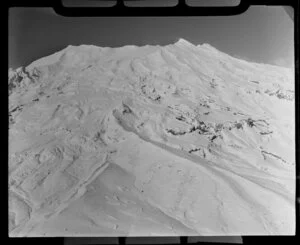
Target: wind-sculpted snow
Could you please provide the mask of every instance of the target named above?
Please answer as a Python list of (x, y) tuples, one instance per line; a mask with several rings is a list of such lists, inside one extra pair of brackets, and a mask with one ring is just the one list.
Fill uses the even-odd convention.
[(86, 45), (71, 46), (48, 57), (35, 61), (27, 67), (9, 71), (9, 226), (10, 236), (69, 236), (178, 235), (294, 234), (295, 155), (294, 122), (294, 83), (292, 71), (285, 68), (248, 62), (234, 58), (206, 44), (196, 46), (182, 39), (175, 44), (164, 46), (126, 46), (118, 48), (104, 48)]

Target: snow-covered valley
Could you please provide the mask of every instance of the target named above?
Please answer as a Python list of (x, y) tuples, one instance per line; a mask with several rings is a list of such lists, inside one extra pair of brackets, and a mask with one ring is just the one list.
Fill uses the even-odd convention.
[(183, 39), (175, 43), (165, 46), (126, 46), (118, 48), (98, 47), (90, 45), (70, 46), (50, 56), (37, 60), (28, 66), (9, 71), (9, 224), (10, 236), (143, 236), (214, 235), (240, 235), (295, 234), (295, 163), (294, 74), (290, 69), (265, 64), (252, 63), (232, 57), (207, 44), (194, 45)]

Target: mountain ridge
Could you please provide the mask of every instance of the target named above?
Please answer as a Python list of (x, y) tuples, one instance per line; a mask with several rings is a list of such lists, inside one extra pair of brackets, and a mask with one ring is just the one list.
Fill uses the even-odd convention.
[(36, 66), (43, 66), (43, 60), (49, 62), (48, 65), (59, 60), (57, 56), (62, 55), (67, 51), (73, 49), (87, 48), (99, 49), (100, 51), (107, 50), (113, 50), (131, 48), (135, 49), (142, 48), (150, 47), (157, 48), (165, 48), (169, 46), (181, 46), (204, 49), (212, 52), (216, 54), (220, 54), (225, 55), (233, 59), (261, 66), (268, 66), (285, 70), (293, 71), (293, 68), (284, 67), (272, 64), (264, 63), (260, 63), (253, 61), (249, 61), (239, 58), (238, 58), (233, 55), (229, 55), (222, 51), (221, 51), (208, 43), (204, 43), (196, 45), (187, 40), (183, 38), (179, 38), (178, 40), (173, 43), (165, 45), (159, 46), (161, 45), (144, 45), (140, 46), (136, 45), (127, 45), (118, 47), (100, 46), (90, 44), (68, 45), (64, 48), (55, 52), (55, 53), (42, 57), (32, 62), (26, 66), (22, 66), (14, 69), (10, 68), (8, 69), (15, 71), (21, 68), (21, 67), (25, 67), (30, 69)]

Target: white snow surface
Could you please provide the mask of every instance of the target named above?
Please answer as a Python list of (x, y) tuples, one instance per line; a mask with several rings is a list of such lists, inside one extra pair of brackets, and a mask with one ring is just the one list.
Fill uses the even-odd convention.
[(167, 236), (190, 235), (290, 235), (295, 233), (295, 167), (294, 82), (293, 71), (282, 67), (247, 62), (230, 56), (207, 44), (196, 46), (181, 38), (177, 43), (164, 46), (126, 46), (117, 48), (99, 47), (88, 45), (70, 46), (54, 54), (36, 61), (24, 68), (9, 71), (9, 236)]

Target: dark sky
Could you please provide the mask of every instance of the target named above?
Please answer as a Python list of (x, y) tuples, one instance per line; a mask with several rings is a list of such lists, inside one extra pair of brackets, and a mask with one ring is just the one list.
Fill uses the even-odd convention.
[(176, 42), (179, 38), (183, 38), (195, 44), (208, 43), (222, 51), (237, 57), (261, 63), (275, 64), (289, 67), (293, 65), (294, 50), (293, 23), (282, 7), (273, 7), (253, 6), (241, 15), (220, 17), (92, 17), (63, 17), (56, 14), (52, 9), (30, 8), (10, 8), (9, 13), (9, 67), (16, 68), (20, 66), (26, 66), (37, 59), (62, 49), (69, 45), (91, 44), (99, 46), (106, 46), (115, 47), (132, 44), (137, 45), (155, 44), (164, 45)]

